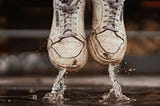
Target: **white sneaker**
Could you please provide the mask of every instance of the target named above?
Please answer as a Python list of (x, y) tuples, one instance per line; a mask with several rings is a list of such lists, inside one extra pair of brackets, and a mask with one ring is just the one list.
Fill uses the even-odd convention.
[(48, 48), (49, 58), (53, 65), (57, 68), (67, 68), (67, 70), (71, 71), (80, 69), (81, 68), (85, 65), (88, 57), (88, 53), (86, 45), (86, 40), (84, 24), (84, 14), (85, 4), (85, 0), (54, 0), (53, 3), (53, 7), (54, 9), (52, 26), (48, 41)]
[(123, 19), (123, 6), (124, 0), (92, 0), (93, 2), (93, 12), (92, 29), (92, 33), (89, 40), (89, 49), (92, 56), (97, 62), (103, 65), (107, 65), (109, 63), (117, 64), (120, 63), (123, 58), (126, 48), (127, 42), (126, 38), (126, 34)]

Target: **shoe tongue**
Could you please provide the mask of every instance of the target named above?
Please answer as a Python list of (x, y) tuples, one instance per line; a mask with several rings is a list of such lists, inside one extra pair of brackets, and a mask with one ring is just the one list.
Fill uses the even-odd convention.
[(125, 0), (109, 0), (107, 1), (112, 4), (110, 5), (115, 8), (121, 5), (122, 5)]
[(66, 0), (69, 2), (66, 4), (70, 5), (71, 4), (73, 0)]
[(73, 12), (76, 8), (77, 5), (80, 0), (57, 0), (57, 4), (61, 7), (64, 12)]
[(67, 3), (69, 1), (67, 0), (59, 0), (63, 3)]
[(73, 0), (61, 0), (61, 2), (66, 4), (69, 5), (71, 4)]

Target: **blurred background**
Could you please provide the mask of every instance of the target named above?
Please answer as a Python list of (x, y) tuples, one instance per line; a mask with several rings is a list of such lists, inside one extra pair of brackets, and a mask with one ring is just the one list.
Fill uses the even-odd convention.
[[(41, 106), (34, 103), (39, 103), (46, 92), (50, 91), (54, 80), (58, 72), (51, 64), (48, 58), (47, 48), (47, 41), (51, 26), (53, 10), (52, 9), (52, 0), (0, 0), (0, 106)], [(128, 47), (124, 59), (120, 65), (118, 79), (122, 86), (123, 92), (129, 97), (137, 99), (134, 105), (126, 105), (129, 106), (160, 106), (160, 58), (160, 0), (126, 0), (124, 8), (124, 17), (128, 40)], [(99, 100), (103, 93), (107, 91), (108, 92), (111, 87), (111, 82), (108, 76), (107, 70), (107, 66), (105, 67), (101, 66), (95, 62), (89, 56), (88, 62), (84, 68), (80, 71), (67, 74), (69, 76), (66, 80), (66, 88), (65, 95), (71, 98), (71, 104), (83, 103), (84, 101), (85, 106), (92, 106), (85, 103), (90, 104), (97, 99)], [(86, 33), (87, 37), (90, 35), (92, 15), (91, 0), (86, 0), (87, 2), (85, 20)], [(98, 100), (96, 104), (101, 104)], [(94, 98), (92, 102), (89, 99)], [(121, 104), (117, 105), (121, 106)]]
[[(51, 64), (48, 58), (46, 46), (50, 28), (51, 26), (53, 9), (52, 11), (52, 0), (0, 0), (0, 77), (11, 76), (53, 76), (57, 74), (57, 72)], [(126, 0), (124, 10), (124, 16), (127, 33), (128, 39), (128, 46), (126, 54), (124, 59), (121, 65), (120, 74), (125, 75), (160, 75), (160, 11), (160, 0)], [(87, 65), (82, 69), (83, 71), (73, 73), (72, 75), (104, 75), (106, 68), (101, 66), (96, 63), (89, 57)], [(90, 0), (87, 0), (86, 12), (85, 16), (86, 30), (87, 36), (89, 36), (91, 25), (91, 20), (92, 16), (91, 5)]]

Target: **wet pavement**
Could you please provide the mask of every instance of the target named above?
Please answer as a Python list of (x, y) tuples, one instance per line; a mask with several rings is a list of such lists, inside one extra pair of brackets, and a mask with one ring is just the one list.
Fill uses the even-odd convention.
[(120, 81), (122, 84), (123, 91), (125, 95), (131, 98), (136, 100), (129, 103), (127, 102), (116, 102), (112, 100), (108, 102), (102, 102), (102, 98), (103, 94), (108, 92), (111, 87), (109, 78), (99, 76), (97, 77), (89, 77), (80, 78), (76, 77), (68, 78), (66, 79), (66, 83), (65, 98), (62, 104), (56, 103), (58, 104), (50, 104), (43, 102), (42, 103), (42, 98), (45, 94), (51, 90), (52, 83), (53, 79), (52, 78), (44, 77), (35, 77), (7, 78), (1, 78), (0, 83), (0, 106), (53, 106), (57, 105), (68, 106), (100, 106), (104, 105), (115, 106), (159, 106), (160, 104), (160, 77), (150, 76), (124, 77), (126, 76), (120, 77), (119, 76)]

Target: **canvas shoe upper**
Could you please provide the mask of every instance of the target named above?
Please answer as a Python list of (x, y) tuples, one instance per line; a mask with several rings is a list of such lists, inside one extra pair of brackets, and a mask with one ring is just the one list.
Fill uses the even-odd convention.
[(86, 63), (88, 54), (87, 53), (86, 41), (84, 23), (84, 14), (85, 4), (85, 0), (54, 0), (53, 3), (54, 12), (53, 14), (53, 18), (51, 30), (48, 40), (48, 48), (49, 58), (53, 65), (58, 68), (66, 68), (69, 70), (77, 70), (83, 67), (85, 64)]
[(124, 55), (126, 48), (127, 42), (126, 38), (126, 34), (123, 19), (123, 10), (124, 0), (92, 0), (93, 2), (93, 12), (92, 29), (92, 33), (89, 40), (89, 49), (92, 56), (96, 61), (103, 65), (105, 65), (109, 63), (119, 63), (122, 59)]

